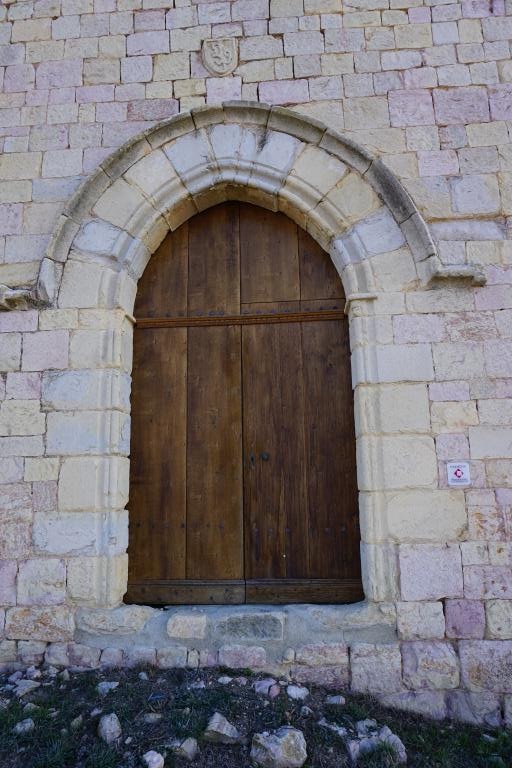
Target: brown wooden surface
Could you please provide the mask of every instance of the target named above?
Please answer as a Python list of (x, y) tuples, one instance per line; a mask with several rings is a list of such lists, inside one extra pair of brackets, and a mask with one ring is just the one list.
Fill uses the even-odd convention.
[(227, 203), (200, 214), (168, 236), (153, 256), (139, 284), (135, 313), (138, 325), (135, 333), (133, 397), (132, 468), (130, 498), (129, 601), (159, 604), (254, 602), (346, 602), (361, 599), (354, 432), (348, 333), (341, 282), (328, 256), (309, 236), (283, 215), (236, 203)]

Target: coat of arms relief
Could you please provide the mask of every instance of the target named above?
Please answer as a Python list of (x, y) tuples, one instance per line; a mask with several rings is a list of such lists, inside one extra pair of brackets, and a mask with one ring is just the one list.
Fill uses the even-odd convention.
[(229, 74), (234, 71), (238, 64), (238, 53), (237, 40), (234, 38), (220, 38), (205, 40), (202, 47), (202, 60), (206, 69), (214, 75), (219, 76), (223, 76)]

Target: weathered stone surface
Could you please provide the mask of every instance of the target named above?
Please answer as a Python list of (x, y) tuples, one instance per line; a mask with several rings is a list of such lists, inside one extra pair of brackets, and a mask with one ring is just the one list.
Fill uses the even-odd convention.
[(500, 697), (489, 693), (473, 693), (460, 690), (448, 692), (447, 701), (448, 715), (456, 720), (469, 723), (475, 725), (485, 725), (491, 727), (499, 727), (501, 724), (501, 712)]
[(407, 600), (435, 600), (445, 597), (462, 597), (463, 589), (461, 556), (459, 546), (451, 544), (440, 546), (418, 544), (416, 545), (402, 545), (399, 549), (402, 599)]
[(219, 664), (233, 669), (248, 668), (255, 668), (264, 666), (266, 662), (266, 652), (264, 648), (260, 646), (226, 645), (219, 648)]
[(221, 714), (217, 712), (212, 715), (203, 736), (205, 740), (213, 743), (230, 744), (235, 744), (239, 742), (241, 737), (239, 731)]
[(440, 720), (446, 717), (447, 711), (444, 691), (423, 690), (421, 691), (411, 691), (380, 695), (379, 700), (386, 706), (425, 715), (430, 718)]
[(485, 608), (487, 624), (487, 638), (494, 639), (512, 640), (512, 600), (489, 600), (485, 602)]
[(242, 640), (246, 639), (250, 640), (269, 639), (279, 640), (283, 638), (284, 616), (276, 614), (254, 613), (249, 613), (245, 615), (235, 615), (219, 622), (218, 627), (218, 631), (221, 636), (227, 638), (234, 640)]
[(465, 638), (482, 639), (485, 631), (485, 612), (483, 603), (472, 600), (447, 600), (445, 603), (446, 627), (446, 636), (452, 638)]
[(402, 665), (399, 645), (358, 644), (351, 647), (350, 653), (351, 667), (351, 689), (356, 692), (365, 693), (389, 693), (402, 690)]
[(66, 586), (66, 570), (64, 561), (51, 558), (40, 558), (26, 561), (20, 564), (18, 576), (18, 605), (56, 605), (65, 602)]
[(435, 689), (443, 689), (456, 688), (459, 684), (459, 668), (457, 655), (453, 647), (449, 643), (435, 642), (411, 642), (402, 644), (403, 679), (407, 687), (417, 690), (428, 688)]
[(73, 639), (74, 625), (73, 612), (67, 607), (63, 606), (39, 607), (33, 606), (31, 607), (17, 607), (8, 609), (6, 616), (6, 622), (5, 635), (10, 639), (52, 641), (65, 641)]
[(265, 733), (255, 734), (252, 741), (250, 756), (255, 763), (266, 768), (301, 768), (307, 759), (306, 742), (301, 731), (292, 727), (284, 726), (270, 734)]
[(397, 624), (400, 637), (405, 640), (438, 639), (443, 639), (445, 632), (445, 619), (443, 611), (443, 606), (441, 602), (403, 602), (397, 604)]
[(108, 745), (115, 744), (120, 738), (122, 734), (121, 725), (119, 719), (115, 713), (109, 713), (111, 714), (101, 716), (98, 726), (98, 736)]
[(91, 610), (83, 609), (77, 613), (77, 627), (81, 630), (93, 634), (98, 634), (103, 635), (110, 634), (127, 635), (141, 630), (147, 622), (152, 618), (155, 613), (154, 609), (148, 607), (135, 605), (125, 606), (109, 610)]
[(205, 615), (195, 614), (176, 614), (170, 618), (167, 624), (167, 634), (172, 638), (204, 639), (206, 632), (207, 619)]
[(157, 663), (158, 667), (163, 669), (178, 668), (183, 668), (187, 666), (187, 647), (178, 647), (176, 646), (171, 648), (165, 648), (157, 649)]
[(471, 691), (480, 692), (512, 693), (512, 641), (490, 641), (485, 640), (477, 641), (464, 640), (459, 642), (459, 648), (462, 678), (463, 685)]
[(300, 664), (305, 664), (309, 666), (341, 665), (348, 664), (348, 649), (347, 645), (340, 643), (316, 643), (303, 646), (296, 651), (296, 661)]

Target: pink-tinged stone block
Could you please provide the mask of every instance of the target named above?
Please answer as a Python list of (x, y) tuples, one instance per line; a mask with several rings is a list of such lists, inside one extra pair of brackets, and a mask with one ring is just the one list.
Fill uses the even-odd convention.
[(280, 105), (302, 103), (309, 101), (308, 80), (281, 80), (279, 81), (270, 81), (262, 82), (259, 87), (259, 95), (261, 101), (274, 105)]
[(512, 599), (512, 568), (508, 567), (494, 566), (468, 566), (464, 568), (464, 597), (475, 600), (499, 598), (502, 599)]
[(264, 648), (257, 646), (225, 645), (220, 648), (219, 653), (219, 664), (233, 669), (263, 667), (266, 663), (266, 653)]
[(129, 57), (121, 61), (121, 78), (123, 83), (139, 83), (151, 81), (153, 69), (152, 58), (151, 56), (140, 56), (136, 57)]
[(66, 59), (61, 61), (43, 61), (37, 65), (36, 80), (36, 87), (39, 89), (62, 88), (82, 85), (82, 75), (83, 59)]
[(35, 512), (42, 512), (53, 511), (57, 509), (57, 481), (38, 481), (33, 483), (33, 506)]
[(483, 639), (485, 631), (485, 612), (483, 603), (478, 601), (470, 600), (446, 600), (445, 605), (446, 631), (447, 637), (455, 639), (465, 638), (468, 639)]
[(489, 103), (486, 88), (478, 86), (467, 86), (469, 87), (450, 88), (434, 91), (434, 105), (437, 122), (442, 125), (489, 122)]
[(444, 340), (446, 335), (444, 321), (440, 316), (427, 314), (415, 315), (397, 315), (393, 317), (393, 322), (394, 338), (396, 343), (401, 344), (423, 342), (439, 342)]
[(439, 460), (451, 461), (465, 459), (469, 459), (469, 445), (467, 437), (462, 434), (449, 434), (447, 433), (436, 436), (436, 453)]
[(16, 604), (16, 588), (17, 562), (14, 560), (0, 560), (0, 605), (6, 606)]
[(454, 649), (450, 643), (435, 641), (403, 642), (401, 646), (403, 669), (403, 679), (406, 686), (415, 689), (448, 689), (458, 687), (460, 678), (458, 659)]
[(495, 340), (484, 342), (484, 354), (487, 373), (493, 377), (512, 377), (512, 341)]
[(164, 30), (166, 25), (165, 18), (165, 11), (159, 9), (157, 10), (151, 10), (139, 12), (134, 15), (134, 28), (135, 32), (160, 30)]
[(466, 18), (483, 18), (493, 16), (503, 16), (505, 13), (505, 5), (504, 0), (462, 0), (462, 15)]
[(415, 7), (413, 8), (409, 8), (408, 11), (409, 23), (413, 24), (418, 23), (429, 23), (431, 20), (431, 15), (430, 8), (426, 7)]
[(293, 680), (299, 683), (309, 683), (323, 686), (332, 690), (338, 690), (348, 687), (350, 675), (348, 664), (344, 666), (310, 667), (306, 666), (295, 666), (291, 668), (290, 673)]
[(360, 693), (393, 693), (402, 689), (402, 664), (399, 644), (379, 645), (375, 644), (357, 644), (352, 646), (350, 651), (351, 673), (351, 690)]
[(13, 399), (22, 400), (29, 399), (39, 399), (41, 391), (41, 378), (39, 373), (32, 373), (12, 372), (7, 374), (6, 391), (6, 399)]
[(38, 315), (37, 311), (29, 310), (27, 311), (16, 311), (4, 312), (0, 314), (0, 332), (21, 331), (32, 331), (37, 329), (38, 323)]
[(169, 31), (152, 31), (150, 32), (137, 32), (127, 37), (127, 52), (129, 56), (142, 55), (148, 55), (162, 53), (169, 53)]
[(22, 228), (22, 216), (23, 206), (20, 204), (2, 204), (0, 207), (0, 235), (10, 235), (21, 234)]
[(463, 686), (472, 691), (489, 691), (499, 693), (512, 693), (512, 641), (480, 641), (462, 640), (459, 644), (459, 649)]
[(512, 83), (507, 83), (498, 85), (489, 88), (489, 98), (491, 113), (491, 118), (494, 120), (508, 120), (512, 119)]
[(512, 307), (512, 290), (510, 286), (505, 284), (493, 284), (478, 288), (475, 292), (475, 300), (476, 308), (480, 310), (502, 310)]
[(451, 544), (443, 546), (417, 544), (415, 545), (401, 545), (399, 549), (399, 558), (402, 600), (435, 600), (446, 597), (463, 597), (462, 561), (458, 544)]
[(512, 488), (501, 488), (496, 490), (496, 500), (499, 506), (508, 506), (512, 507)]
[(128, 110), (127, 112), (128, 120), (148, 120), (153, 121), (165, 119), (177, 114), (179, 110), (179, 102), (174, 99), (148, 99), (150, 100), (133, 101), (128, 103)]
[(435, 123), (434, 113), (431, 94), (429, 90), (397, 90), (389, 92), (389, 105), (391, 125), (395, 127), (400, 127), (426, 125), (430, 125)]
[(237, 100), (241, 100), (242, 85), (242, 81), (241, 77), (228, 77), (224, 78), (209, 78), (206, 80), (207, 100), (207, 104), (218, 104), (224, 101)]
[(35, 76), (35, 71), (32, 64), (18, 64), (6, 68), (4, 80), (4, 92), (25, 92), (31, 90), (33, 87)]
[(469, 383), (462, 381), (433, 383), (429, 384), (429, 397), (431, 401), (466, 401), (470, 399)]
[(489, 265), (486, 269), (487, 285), (504, 284), (512, 285), (512, 268), (493, 265)]
[(27, 520), (31, 514), (32, 508), (32, 498), (31, 487), (29, 483), (14, 483), (0, 486), (0, 508), (3, 513), (2, 521), (19, 520)]
[(459, 172), (459, 164), (457, 154), (454, 150), (443, 150), (441, 151), (422, 151), (418, 152), (419, 171), (420, 176), (439, 176), (455, 174)]
[(468, 531), (471, 538), (475, 540), (496, 541), (505, 541), (506, 524), (505, 515), (503, 510), (494, 506), (488, 506), (478, 505), (478, 506), (468, 506)]
[(65, 369), (68, 365), (69, 332), (62, 330), (57, 330), (53, 331), (40, 331), (36, 333), (30, 333), (24, 334), (23, 343), (22, 370), (27, 371), (41, 371), (49, 369)]
[(114, 101), (115, 93), (115, 85), (92, 85), (90, 86), (84, 86), (76, 89), (76, 102), (79, 104), (86, 103), (109, 102)]
[(232, 4), (231, 12), (233, 21), (243, 21), (257, 19), (265, 19), (269, 17), (269, 4), (268, 0), (236, 0)]

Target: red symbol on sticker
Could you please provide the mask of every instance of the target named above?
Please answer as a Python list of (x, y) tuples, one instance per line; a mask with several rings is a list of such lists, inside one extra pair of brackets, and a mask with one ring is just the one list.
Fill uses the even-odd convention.
[(463, 471), (459, 468), (457, 468), (454, 472), (455, 478), (456, 476), (459, 480), (464, 475)]

